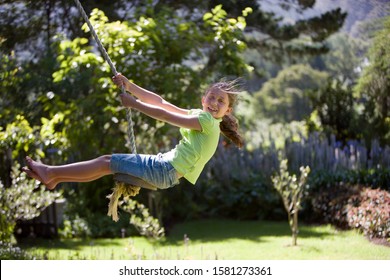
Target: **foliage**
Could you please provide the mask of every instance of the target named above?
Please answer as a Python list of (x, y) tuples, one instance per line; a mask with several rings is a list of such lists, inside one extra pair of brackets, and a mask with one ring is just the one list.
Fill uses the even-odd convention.
[(150, 214), (148, 208), (143, 204), (131, 199), (125, 199), (123, 204), (121, 206), (124, 210), (131, 214), (129, 222), (137, 229), (140, 234), (149, 238), (158, 240), (165, 236), (165, 229), (161, 226), (159, 221)]
[(383, 29), (382, 29), (376, 33), (372, 44), (369, 49), (367, 65), (364, 67), (363, 72), (357, 83), (355, 90), (358, 96), (365, 101), (364, 111), (365, 117), (368, 123), (366, 135), (368, 139), (376, 138), (383, 144), (390, 145), (390, 94), (390, 47), (388, 43), (388, 35), (390, 31), (390, 17), (386, 17), (383, 22)]
[(288, 219), (289, 223), (292, 233), (293, 240), (291, 245), (297, 246), (298, 228), (298, 213), (301, 208), (301, 201), (303, 197), (305, 191), (309, 186), (306, 184), (307, 178), (310, 172), (310, 168), (308, 166), (300, 168), (301, 175), (298, 180), (295, 174), (290, 175), (287, 168), (287, 160), (282, 160), (280, 164), (280, 169), (279, 174), (272, 176), (272, 181), (275, 188), (278, 192), (282, 199), (284, 207), (288, 215)]
[(348, 223), (346, 217), (345, 205), (347, 205), (349, 198), (359, 193), (358, 185), (352, 185), (347, 182), (339, 182), (330, 185), (326, 188), (319, 189), (319, 192), (312, 192), (311, 202), (313, 209), (313, 213), (316, 217), (317, 221), (325, 223), (330, 223), (342, 229), (348, 229)]
[(241, 75), (246, 73), (245, 69), (250, 70), (243, 61), (241, 54), (246, 48), (246, 45), (243, 33), (246, 26), (246, 22), (245, 17), (252, 13), (252, 8), (244, 8), (241, 15), (237, 16), (237, 18), (227, 18), (227, 14), (222, 5), (218, 5), (210, 11), (204, 14), (203, 19), (205, 23), (205, 27), (211, 29), (210, 36), (207, 37), (207, 41), (216, 43), (216, 47), (211, 50), (209, 65), (212, 60), (215, 64), (213, 68), (218, 69), (219, 75), (223, 75), (224, 72), (237, 73)]
[[(15, 57), (15, 53), (6, 54), (0, 51), (0, 62), (1, 60), (0, 69), (0, 97), (1, 95), (0, 104), (0, 125), (1, 127), (5, 126), (10, 117), (15, 114), (14, 103), (21, 103), (26, 107), (27, 98), (22, 99), (22, 98), (17, 99), (15, 96), (20, 87), (21, 80), (20, 71)], [(2, 44), (0, 41), (0, 45), (2, 48)]]
[(325, 222), (331, 223), (343, 229), (352, 228), (357, 228), (365, 234), (370, 237), (388, 238), (390, 233), (390, 224), (389, 209), (390, 195), (388, 191), (366, 187), (362, 185), (352, 185), (349, 183), (339, 183), (315, 193), (312, 200), (313, 209), (318, 216)]
[(349, 198), (347, 207), (346, 208), (348, 225), (352, 228), (357, 228), (369, 237), (390, 238), (390, 193), (386, 191), (377, 189), (363, 188), (360, 193)]
[(337, 33), (328, 39), (327, 41), (330, 50), (326, 53), (311, 59), (309, 64), (314, 68), (329, 73), (329, 76), (333, 79), (339, 80), (342, 83), (350, 85), (354, 84), (359, 77), (359, 73), (358, 69), (360, 69), (361, 65), (364, 61), (364, 56), (370, 43), (361, 39), (354, 38), (345, 33)]
[(264, 84), (261, 90), (254, 95), (257, 100), (255, 107), (256, 107), (258, 113), (264, 118), (271, 119), (273, 123), (278, 122), (287, 123), (293, 121), (300, 121), (309, 116), (312, 110), (309, 97), (309, 91), (321, 88), (328, 76), (326, 73), (315, 70), (307, 65), (302, 64), (300, 65), (295, 65), (280, 71), (276, 77), (269, 80)]
[(334, 171), (322, 169), (318, 169), (313, 171), (309, 179), (310, 180), (311, 190), (312, 194), (322, 190), (326, 190), (332, 186), (345, 184), (358, 185), (365, 185), (370, 186), (373, 188), (382, 188), (390, 192), (390, 170), (387, 166), (387, 168), (375, 168), (365, 169), (363, 168), (355, 170), (343, 168), (340, 168)]
[(61, 227), (58, 232), (60, 238), (86, 238), (91, 236), (91, 232), (86, 221), (77, 215), (77, 216), (71, 219), (68, 219), (65, 215), (64, 218), (63, 224)]
[(272, 121), (268, 119), (261, 119), (259, 120), (253, 120), (251, 124), (250, 129), (245, 131), (246, 145), (246, 149), (249, 151), (254, 151), (258, 149), (271, 150), (283, 150), (289, 141), (294, 142), (299, 142), (304, 139), (308, 138), (308, 134), (306, 126), (304, 121), (295, 121), (287, 123), (272, 123)]
[[(300, 15), (312, 8), (315, 1), (310, 1), (309, 5), (300, 1), (292, 1), (288, 0), (278, 4), (268, 5), (267, 1), (255, 1), (257, 0), (243, 1), (222, 0), (218, 1), (210, 1), (209, 6), (216, 2), (222, 4), (224, 8), (229, 14), (237, 16), (245, 7), (250, 7), (253, 11), (248, 17), (247, 21), (248, 27), (246, 40), (249, 47), (257, 50), (261, 55), (267, 59), (281, 64), (287, 61), (295, 61), (304, 56), (317, 54), (326, 52), (328, 50), (324, 41), (329, 36), (339, 30), (343, 23), (346, 15), (341, 9), (331, 7), (333, 9), (314, 17), (306, 16), (294, 21), (284, 19), (285, 11), (294, 12)], [(270, 11), (270, 9), (276, 12)]]
[(130, 214), (126, 212), (121, 214), (120, 218), (118, 222), (113, 222), (111, 217), (107, 216), (106, 212), (104, 213), (97, 212), (93, 213), (92, 212), (88, 214), (86, 219), (88, 223), (88, 227), (90, 231), (90, 236), (96, 238), (116, 237), (131, 236), (138, 235), (139, 233), (136, 228), (129, 224)]
[(348, 202), (347, 211), (347, 215), (348, 225), (352, 228), (357, 228), (363, 232), (366, 235), (370, 237), (389, 238), (390, 236), (390, 193), (385, 190), (365, 188), (358, 194), (351, 197)]
[(60, 195), (58, 192), (47, 192), (43, 186), (41, 187), (34, 181), (28, 180), (25, 173), (19, 171), (20, 166), (14, 166), (11, 174), (12, 182), (12, 187), (6, 188), (0, 180), (0, 205), (1, 210), (0, 214), (1, 232), (0, 241), (10, 241), (12, 237), (17, 220), (29, 220), (38, 216), (41, 212), (41, 211), (54, 202)]
[[(289, 0), (270, 4), (266, 1), (249, 0), (245, 1), (224, 0), (194, 1), (183, 0), (177, 1), (166, 0), (156, 1), (148, 1), (134, 0), (130, 2), (121, 0), (109, 1), (98, 1), (84, 0), (83, 5), (88, 14), (94, 7), (103, 10), (114, 21), (118, 19), (131, 22), (136, 21), (141, 14), (152, 18), (157, 12), (169, 11), (173, 19), (177, 14), (199, 26), (202, 25), (202, 16), (216, 6), (221, 4), (229, 18), (237, 18), (246, 7), (250, 8), (253, 12), (249, 15), (247, 35), (245, 41), (251, 44), (251, 48), (255, 49), (265, 57), (276, 61), (297, 56), (322, 52), (327, 50), (324, 40), (341, 28), (346, 17), (346, 13), (332, 6), (326, 13), (315, 13), (315, 16), (307, 16), (306, 11), (312, 11), (315, 1), (301, 1)], [(39, 57), (47, 52), (53, 40), (56, 30), (73, 38), (81, 36), (80, 31), (77, 27), (81, 25), (81, 19), (79, 15), (73, 12), (74, 6), (73, 1), (43, 0), (25, 0), (17, 2), (6, 0), (0, 4), (0, 23), (3, 27), (0, 32), (0, 36), (8, 39), (5, 46), (7, 50), (17, 48), (30, 51), (34, 58)], [(286, 10), (301, 16), (295, 22), (284, 20)], [(278, 12), (268, 12), (270, 6)], [(250, 36), (256, 33), (260, 36)], [(208, 55), (213, 55), (211, 51)]]
[(6, 187), (11, 186), (10, 175), (14, 159), (19, 163), (24, 157), (27, 154), (35, 158), (40, 158), (52, 156), (54, 155), (61, 156), (63, 151), (67, 148), (68, 142), (63, 130), (61, 130), (61, 124), (64, 120), (64, 116), (61, 112), (52, 117), (50, 120), (42, 117), (41, 120), (41, 126), (31, 126), (30, 122), (22, 115), (16, 115), (7, 124), (5, 128), (0, 127), (0, 147), (1, 163), (0, 171), (2, 172), (1, 177)]
[(311, 113), (317, 115), (319, 119), (319, 124), (313, 124), (312, 120), (308, 119), (307, 123), (310, 132), (316, 131), (318, 127), (328, 135), (334, 135), (338, 139), (345, 142), (351, 139), (360, 139), (363, 137), (361, 128), (363, 120), (360, 120), (357, 109), (357, 101), (353, 96), (351, 85), (342, 84), (340, 80), (329, 80), (326, 85), (311, 95), (311, 101), (314, 111)]
[(36, 259), (35, 256), (16, 246), (15, 246), (11, 243), (0, 240), (0, 259), (3, 260), (32, 260)]

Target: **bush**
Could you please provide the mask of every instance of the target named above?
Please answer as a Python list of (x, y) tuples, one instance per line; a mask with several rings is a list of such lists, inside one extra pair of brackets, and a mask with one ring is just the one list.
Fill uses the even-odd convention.
[(373, 168), (371, 169), (365, 169), (353, 170), (341, 169), (329, 171), (330, 170), (317, 170), (312, 172), (309, 181), (311, 186), (311, 192), (316, 192), (320, 190), (325, 188), (325, 189), (335, 185), (346, 184), (348, 183), (352, 185), (356, 184), (361, 185), (370, 186), (373, 188), (380, 188), (385, 190), (390, 191), (390, 168)]
[(356, 228), (371, 238), (375, 237), (384, 238), (390, 237), (390, 193), (385, 190), (375, 189), (360, 185), (340, 184), (318, 192), (312, 199), (312, 203), (313, 209), (317, 217), (320, 221), (333, 224), (343, 229)]
[(161, 226), (159, 221), (150, 214), (148, 208), (138, 201), (126, 198), (121, 206), (121, 208), (131, 214), (130, 218), (130, 222), (138, 231), (142, 235), (147, 237), (151, 239), (159, 240), (165, 236), (165, 229)]
[(348, 204), (346, 208), (346, 212), (348, 225), (352, 228), (356, 228), (358, 229), (371, 238), (375, 237), (386, 238), (390, 238), (390, 193), (383, 190), (367, 188), (365, 188), (358, 194), (354, 195), (348, 200)]
[(342, 183), (332, 185), (331, 187), (324, 188), (317, 192), (312, 198), (312, 205), (314, 212), (314, 217), (312, 217), (314, 221), (324, 223), (330, 223), (342, 229), (348, 229), (349, 227), (346, 216), (346, 205), (348, 204), (348, 200), (355, 195), (359, 194), (360, 188), (359, 186), (346, 184)]
[(0, 241), (0, 259), (3, 260), (32, 260), (36, 258), (32, 255), (26, 252), (18, 247), (13, 246), (11, 243)]
[(39, 216), (42, 211), (60, 197), (60, 193), (56, 192), (49, 192), (45, 190), (45, 187), (41, 186), (35, 181), (27, 179), (25, 173), (19, 171), (20, 166), (16, 165), (13, 168), (11, 175), (12, 183), (12, 187), (6, 188), (0, 180), (0, 240), (9, 242), (12, 239), (15, 226), (17, 221), (22, 220), (30, 220)]
[(66, 215), (62, 226), (59, 230), (59, 236), (62, 238), (86, 238), (91, 236), (91, 232), (88, 226), (88, 223), (77, 215), (73, 218), (69, 219)]

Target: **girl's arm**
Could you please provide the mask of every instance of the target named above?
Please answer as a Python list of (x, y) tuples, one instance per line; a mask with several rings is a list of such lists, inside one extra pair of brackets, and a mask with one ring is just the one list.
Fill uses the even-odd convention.
[(178, 107), (166, 101), (162, 97), (155, 93), (145, 89), (131, 82), (124, 76), (120, 74), (113, 77), (113, 82), (119, 86), (124, 86), (126, 90), (131, 93), (143, 102), (148, 104), (162, 108), (170, 112), (179, 114), (188, 115), (188, 110)]
[(183, 114), (179, 112), (175, 112), (171, 110), (168, 110), (163, 107), (158, 106), (148, 103), (143, 102), (141, 99), (137, 99), (132, 96), (128, 94), (122, 94), (120, 95), (122, 102), (125, 107), (130, 107), (135, 109), (151, 117), (161, 121), (166, 122), (179, 127), (202, 131), (202, 129), (198, 117), (193, 115)]

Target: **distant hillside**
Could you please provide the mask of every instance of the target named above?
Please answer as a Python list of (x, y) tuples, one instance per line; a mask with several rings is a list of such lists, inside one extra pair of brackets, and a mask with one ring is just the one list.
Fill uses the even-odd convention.
[(362, 23), (366, 23), (371, 21), (385, 16), (390, 15), (390, 0), (342, 0), (338, 1), (334, 0), (317, 0), (315, 7), (322, 10), (327, 10), (331, 9), (335, 7), (340, 7), (343, 11), (347, 11), (348, 15), (346, 21), (342, 30), (355, 37), (359, 36), (359, 27)]
[(264, 1), (260, 0), (259, 3), (264, 10), (271, 11), (283, 16), (283, 22), (286, 23), (293, 22), (300, 19), (316, 16), (325, 12), (339, 7), (348, 14), (342, 31), (346, 32), (355, 37), (359, 37), (362, 24), (367, 23), (375, 19), (390, 15), (390, 0), (316, 0), (315, 6), (311, 9), (306, 10), (302, 13), (292, 10), (283, 10), (280, 6), (274, 3), (284, 2), (282, 0), (274, 1)]

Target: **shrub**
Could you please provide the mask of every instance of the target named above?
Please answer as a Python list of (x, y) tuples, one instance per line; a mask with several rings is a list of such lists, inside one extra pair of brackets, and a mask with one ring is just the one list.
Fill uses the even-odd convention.
[(165, 229), (161, 226), (159, 221), (150, 214), (148, 208), (137, 201), (125, 197), (124, 202), (120, 207), (130, 214), (130, 223), (137, 229), (140, 234), (149, 238), (157, 240), (163, 238), (165, 235)]
[(80, 218), (77, 214), (74, 218), (70, 219), (69, 218), (65, 216), (65, 218), (62, 226), (59, 230), (59, 236), (62, 238), (73, 238), (77, 237), (82, 238), (86, 238), (91, 236), (91, 232), (89, 228), (88, 223), (82, 218)]
[(3, 260), (31, 260), (35, 259), (35, 257), (18, 247), (13, 246), (11, 243), (7, 242), (0, 241), (0, 259)]
[(373, 188), (380, 188), (385, 190), (390, 191), (390, 168), (372, 168), (370, 169), (348, 170), (349, 169), (327, 170), (316, 170), (312, 172), (309, 178), (310, 183), (311, 187), (311, 192), (318, 192), (319, 190), (328, 188), (335, 185), (346, 184), (348, 183), (352, 185), (357, 184), (361, 185), (370, 186)]
[(20, 166), (17, 165), (13, 167), (11, 175), (12, 183), (12, 187), (6, 188), (0, 180), (0, 184), (0, 239), (2, 241), (9, 241), (12, 239), (15, 226), (18, 220), (29, 220), (39, 216), (42, 211), (60, 197), (60, 193), (56, 192), (49, 192), (44, 189), (46, 188), (42, 186), (40, 187), (35, 181), (27, 179), (25, 173), (19, 171)]
[(314, 194), (311, 200), (312, 207), (314, 211), (314, 217), (312, 217), (314, 221), (326, 223), (330, 223), (340, 228), (345, 229), (349, 228), (349, 226), (346, 217), (346, 211), (345, 207), (348, 203), (348, 200), (353, 196), (359, 193), (360, 188), (358, 186), (341, 183), (338, 183), (326, 188), (321, 189), (321, 190)]
[(346, 208), (346, 212), (348, 225), (352, 228), (356, 228), (358, 229), (371, 238), (375, 237), (386, 238), (390, 238), (390, 193), (384, 190), (367, 188), (363, 188), (359, 194), (355, 194), (348, 200), (348, 204)]
[(375, 237), (388, 238), (390, 234), (390, 193), (385, 190), (375, 189), (360, 185), (339, 184), (318, 192), (312, 199), (313, 210), (317, 216), (322, 222), (331, 223), (343, 229), (356, 228), (371, 238)]

